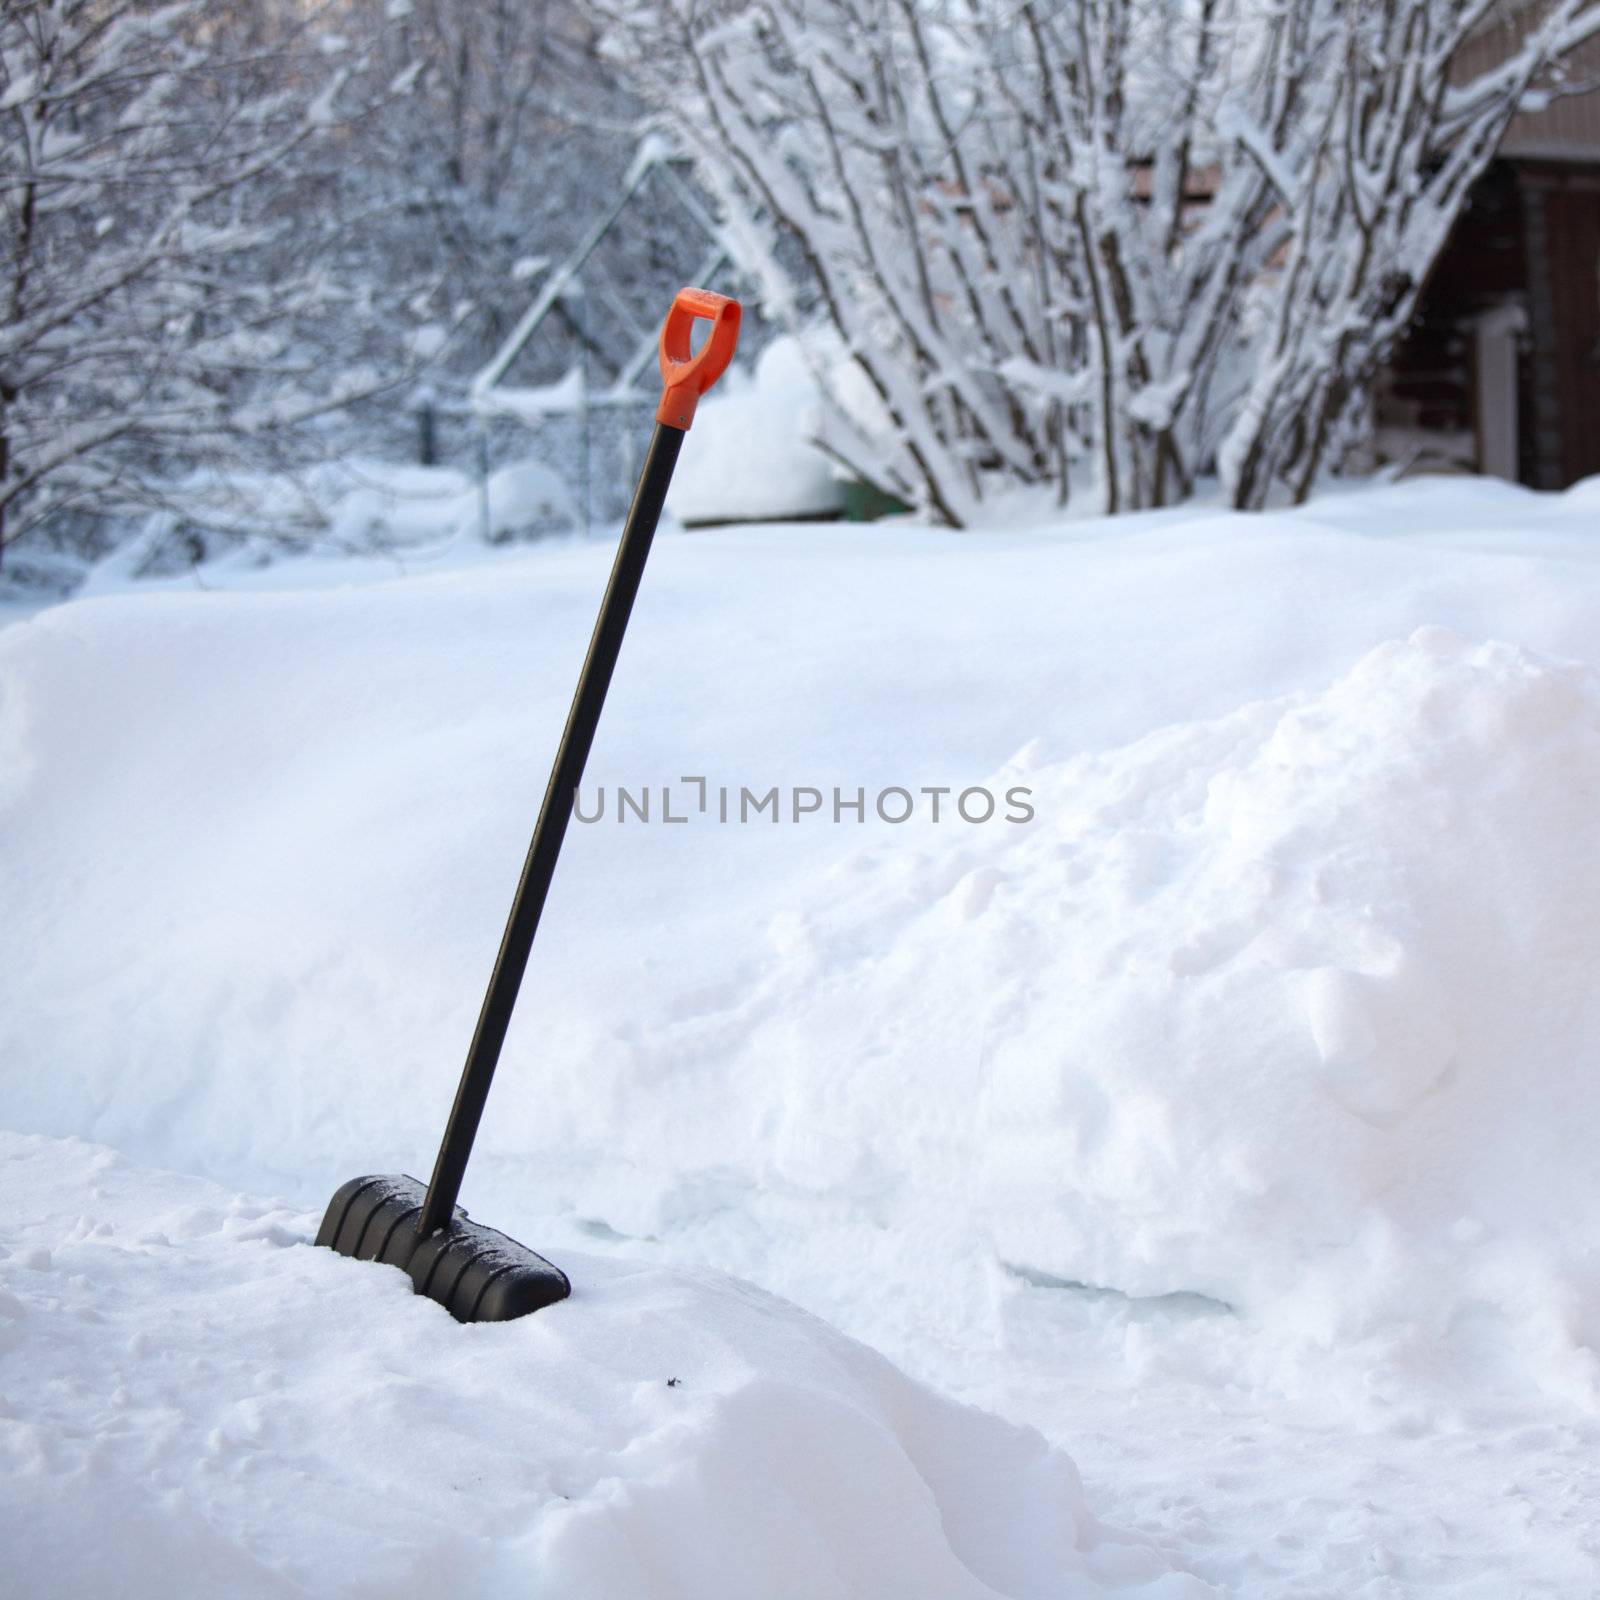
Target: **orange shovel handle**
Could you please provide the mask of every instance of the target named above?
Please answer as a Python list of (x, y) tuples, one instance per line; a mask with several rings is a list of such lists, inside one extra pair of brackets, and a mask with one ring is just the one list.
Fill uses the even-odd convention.
[[(691, 426), (698, 399), (714, 385), (726, 369), (735, 350), (741, 321), (741, 305), (735, 300), (699, 288), (685, 287), (678, 292), (663, 326), (660, 340), (659, 359), (664, 389), (655, 417), (658, 423), (685, 431)], [(691, 354), (691, 327), (697, 319), (709, 320), (713, 326), (698, 352)]]

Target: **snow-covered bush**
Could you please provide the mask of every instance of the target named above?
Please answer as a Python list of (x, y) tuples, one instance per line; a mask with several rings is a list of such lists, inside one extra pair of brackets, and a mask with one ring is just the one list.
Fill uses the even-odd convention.
[[(350, 158), (336, 178), (343, 205), (359, 220), (344, 242), (344, 256), (357, 278), (378, 288), (394, 270), (421, 291), (395, 316), (396, 334), (428, 338), (442, 356), (440, 384), (448, 397), (452, 375), (463, 388), (521, 317), (545, 273), (561, 262), (614, 200), (637, 149), (636, 123), (644, 110), (598, 53), (597, 23), (582, 0), (339, 0), (333, 24), (373, 40), (374, 76), (379, 82), (414, 72), (413, 88), (355, 130)], [(628, 332), (616, 327), (615, 303), (648, 282), (655, 297), (675, 289), (682, 266), (670, 259), (683, 231), (677, 212), (637, 208), (592, 267), (593, 303), (585, 306), (582, 336), (594, 360), (618, 362), (632, 351)], [(576, 361), (579, 335), (562, 311), (550, 331), (564, 343), (552, 379)], [(446, 349), (436, 335), (459, 321), (459, 331)], [(691, 252), (704, 252), (696, 233)]]
[(1489, 0), (1026, 0), (610, 0), (620, 51), (733, 211), (759, 211), (801, 241), (827, 312), (893, 423), (887, 438), (868, 437), (836, 406), (820, 441), (852, 471), (961, 525), (999, 484), (1052, 484), (1064, 501), (1080, 461), (1108, 511), (1165, 504), (1186, 494), (1196, 473), (1217, 468), (1235, 505), (1258, 508), (1275, 489), (1301, 498), (1337, 455), (1379, 360), (1410, 317), (1423, 281), (1467, 195), (1529, 89), (1559, 89), (1559, 59), (1600, 29), (1596, 0), (1555, 0), (1537, 7)]
[[(410, 401), (424, 366), (449, 429), (439, 455), (465, 467), (477, 440), (460, 421), (468, 382), (527, 305), (530, 279), (562, 259), (611, 200), (636, 149), (640, 107), (599, 54), (595, 19), (575, 0), (18, 0), (0, 12), (0, 549), (31, 533), (28, 571), (55, 545), (80, 561), (128, 538), (145, 550), (158, 518), (176, 530), (157, 558), (182, 563), (245, 543), (334, 537), (313, 478), (318, 462), (394, 457), (415, 451), (419, 419)], [(672, 207), (642, 208), (590, 271), (594, 291), (581, 328), (560, 326), (555, 374), (576, 362), (581, 341), (596, 360), (621, 361), (638, 337), (616, 310), (648, 282), (651, 305), (691, 272), (678, 257), (705, 247)], [(258, 488), (301, 475), (307, 492), (287, 502)]]
[(226, 6), (123, 0), (19, 0), (0, 11), (0, 286), (6, 312), (0, 336), (0, 548), (34, 527), (148, 503), (175, 472), (196, 462), (259, 461), (275, 439), (381, 385), (382, 377), (362, 360), (372, 297), (328, 270), (327, 242), (346, 220), (308, 201), (322, 163), (355, 121), (399, 86), (363, 85), (360, 41), (325, 28), (320, 12), (267, 0), (233, 0)]

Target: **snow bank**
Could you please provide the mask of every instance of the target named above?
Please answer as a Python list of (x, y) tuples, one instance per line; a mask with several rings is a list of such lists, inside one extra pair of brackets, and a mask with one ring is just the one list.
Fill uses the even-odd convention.
[[(65, 592), (76, 584), (76, 598), (97, 598), (162, 581), (187, 585), (222, 584), (270, 564), (295, 568), (366, 552), (397, 560), (416, 553), (437, 557), (447, 545), (498, 544), (575, 533), (579, 522), (574, 498), (557, 473), (530, 458), (504, 464), (482, 482), (454, 468), (361, 460), (328, 463), (301, 475), (260, 474), (237, 478), (197, 472), (181, 496), (196, 521), (186, 526), (172, 510), (150, 513), (141, 528), (88, 568), (65, 563), (58, 586)], [(39, 560), (33, 557), (35, 587), (50, 581)], [(313, 561), (291, 559), (295, 542), (302, 541)], [(261, 529), (283, 528), (288, 546), (261, 533)], [(197, 566), (196, 549), (208, 551)]]
[(842, 505), (842, 489), (827, 459), (808, 442), (818, 427), (819, 394), (800, 347), (793, 338), (777, 338), (763, 350), (751, 377), (734, 367), (696, 410), (692, 447), (685, 450), (673, 477), (667, 507), (683, 523), (698, 523), (804, 517), (836, 513)]
[[(578, 520), (572, 493), (551, 469), (531, 460), (505, 466), (490, 474), (486, 486), (490, 542), (535, 538), (575, 530)], [(475, 506), (460, 517), (457, 531), (478, 530), (480, 514)]]
[[(0, 1197), (6, 1308), (0, 1327), (0, 1550), (25, 1549), (32, 1595), (66, 1554), (75, 1594), (150, 1591), (156, 1571), (192, 1562), (205, 1593), (283, 1592), (314, 1544), (351, 1563), (347, 1593), (450, 1589), (452, 1561), (513, 1594), (558, 1514), (538, 1473), (624, 1552), (662, 1506), (696, 1539), (712, 1524), (695, 1484), (780, 1485), (770, 1503), (729, 1496), (752, 1529), (823, 1514), (812, 1442), (776, 1466), (723, 1376), (805, 1371), (787, 1309), (760, 1319), (721, 1279), (620, 1270), (592, 1256), (719, 1266), (801, 1302), (941, 1386), (1040, 1427), (1083, 1465), (1096, 1509), (1252, 1600), (1313, 1593), (1591, 1594), (1594, 1389), (1596, 1204), (1578, 1131), (1592, 1125), (1593, 793), (1600, 564), (1590, 486), (1559, 497), (1466, 480), (1362, 490), (1260, 518), (1190, 511), (957, 537), (908, 526), (740, 528), (658, 540), (594, 753), (592, 784), (994, 785), (996, 772), (1035, 789), (1033, 825), (574, 827), (465, 1189), (468, 1206), (574, 1269), (580, 1297), (503, 1361), (492, 1393), (423, 1306), (304, 1267), (310, 1251), (232, 1236), (264, 1224), (300, 1238), (310, 1219), (118, 1166), (87, 1173), (82, 1146), (40, 1145)], [(610, 560), (604, 544), (558, 539), (506, 550), (461, 547), (412, 578), (389, 562), (285, 562), (55, 606), (0, 632), (0, 1103), (12, 1128), (101, 1139), (140, 1160), (317, 1206), (353, 1170), (428, 1170)], [(955, 1503), (890, 1383), (847, 1361), (812, 1392), (862, 1394), (874, 1485), (918, 1475), (955, 1528)], [(682, 1432), (683, 1473), (652, 1412), (620, 1422), (629, 1341), (659, 1402), (666, 1372), (725, 1409)], [(337, 1374), (315, 1343), (330, 1320), (355, 1328), (382, 1295), (422, 1349), (394, 1340)], [(592, 1382), (604, 1437), (536, 1403)], [(209, 1456), (210, 1431), (249, 1436), (234, 1404), (262, 1396), (263, 1444)], [(1029, 1473), (1025, 1450), (962, 1435), (1008, 1485)], [(416, 1514), (340, 1530), (358, 1492)], [(468, 1492), (407, 1488), (413, 1452)], [(1020, 1560), (1042, 1524), (1011, 1489)], [(918, 1573), (876, 1593), (967, 1593)], [(266, 1286), (269, 1332), (295, 1362), (250, 1343)], [(455, 1536), (444, 1506), (490, 1495)], [(280, 1393), (306, 1447), (271, 1422)], [(949, 1533), (965, 1571), (999, 1584)], [(842, 1521), (852, 1562), (871, 1538)]]
[(578, 1297), (516, 1324), (459, 1327), (390, 1268), (350, 1262), (304, 1244), (315, 1220), (190, 1179), (150, 1171), (92, 1144), (0, 1134), (0, 1468), (0, 1537), (8, 1581), (33, 1598), (210, 1594), (237, 1600), (295, 1595), (649, 1597), (885, 1596), (1196, 1599), (1216, 1592), (1090, 1518), (1072, 1464), (1037, 1435), (935, 1397), (874, 1354), (792, 1307), (728, 1278), (582, 1262)]
[(532, 539), (575, 531), (578, 520), (571, 493), (556, 473), (534, 460), (520, 460), (496, 469), (481, 486), (453, 468), (365, 468), (363, 483), (340, 496), (330, 514), (330, 538), (347, 549), (398, 549), (451, 537), (466, 540), (486, 536), (490, 543)]
[(991, 788), (1023, 780), (1035, 791), (1036, 827), (942, 830), (911, 862), (903, 848), (862, 861), (813, 898), (744, 1053), (745, 1075), (764, 1059), (775, 1179), (814, 1187), (887, 1180), (964, 1193), (990, 1216), (1000, 1256), (1027, 1271), (1148, 1296), (1197, 1291), (1319, 1339), (1347, 1341), (1398, 1324), (1420, 1340), (1470, 1332), (1492, 1312), (1519, 1324), (1546, 1379), (1590, 1389), (1600, 1334), (1600, 1195), (1593, 1178), (1593, 1130), (1600, 1121), (1600, 804), (1600, 676), (1590, 669), (1431, 628), (1374, 650), (1325, 691), (1249, 705), (1229, 717), (1168, 728), (1119, 750), (1047, 764), (1030, 751)]
[[(1372, 649), (1429, 618), (1600, 663), (1594, 518), (1567, 497), (1475, 484), (1416, 485), (1331, 499), (1291, 518), (1189, 514), (973, 539), (895, 527), (712, 531), (658, 542), (596, 748), (590, 783), (862, 786), (989, 783), (1008, 754), (1039, 734), (1013, 776), (1035, 788), (1033, 825), (574, 827), (469, 1180), (467, 1202), (505, 1220), (721, 1266), (784, 1292), (934, 1372), (949, 1342), (988, 1340), (1000, 1269), (1148, 1295), (1191, 1290), (1311, 1338), (1483, 1339), (1504, 1334), (1543, 1380), (1585, 1387), (1597, 1209), (1575, 1130), (1596, 1110), (1583, 1064), (1598, 1021), (1585, 986), (1596, 842), (1578, 790), (1593, 770), (1594, 684), (1586, 669), (1437, 635)], [(0, 1081), (12, 1127), (101, 1139), (147, 1161), (317, 1202), (357, 1166), (428, 1167), (608, 567), (604, 547), (558, 540), (413, 579), (376, 581), (372, 571), (277, 568), (247, 592), (130, 593), (55, 607), (0, 634), (0, 898), (15, 933), (0, 975)]]
[(469, 517), (478, 489), (467, 474), (452, 468), (371, 462), (352, 464), (336, 481), (327, 485), (329, 542), (340, 548), (358, 550), (424, 544), (446, 536)]

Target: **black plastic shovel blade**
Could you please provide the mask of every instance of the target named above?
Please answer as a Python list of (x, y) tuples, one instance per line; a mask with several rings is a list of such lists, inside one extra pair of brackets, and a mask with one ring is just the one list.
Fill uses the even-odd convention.
[(460, 1322), (513, 1320), (568, 1297), (572, 1288), (565, 1274), (538, 1254), (498, 1231), (471, 1221), (458, 1206), (448, 1226), (423, 1239), (416, 1230), (427, 1188), (408, 1174), (359, 1177), (341, 1186), (331, 1201), (315, 1241), (345, 1256), (395, 1265), (410, 1274), (415, 1292), (437, 1301)]

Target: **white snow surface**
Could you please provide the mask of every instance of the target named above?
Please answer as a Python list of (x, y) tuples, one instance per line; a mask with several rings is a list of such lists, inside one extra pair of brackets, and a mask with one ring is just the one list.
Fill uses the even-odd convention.
[(798, 340), (787, 336), (774, 339), (762, 352), (751, 374), (733, 367), (697, 408), (692, 447), (684, 451), (666, 502), (674, 516), (689, 524), (807, 517), (838, 512), (842, 503), (842, 487), (829, 461), (811, 442), (820, 428), (820, 393)]
[(1146, 1545), (1112, 1537), (1088, 1515), (1073, 1465), (1035, 1433), (935, 1396), (877, 1355), (785, 1303), (718, 1273), (572, 1258), (583, 1288), (577, 1297), (518, 1323), (461, 1327), (390, 1267), (351, 1263), (305, 1242), (316, 1220), (194, 1179), (151, 1171), (85, 1142), (0, 1134), (0, 1349), (7, 1359), (0, 1448), (8, 1488), (0, 1519), (10, 1576), (28, 1596), (145, 1595), (550, 1595), (585, 1600), (651, 1595), (1116, 1596), (1198, 1600), (1216, 1590), (1171, 1573)]
[[(1587, 978), (1600, 962), (1600, 677), (1593, 669), (1430, 627), (1370, 651), (1330, 686), (1157, 731), (1128, 746), (1014, 770), (1032, 787), (1036, 826), (975, 829), (971, 840), (880, 852), (831, 889), (827, 926), (812, 903), (810, 936), (775, 975), (723, 1095), (747, 1094), (753, 1122), (773, 1130), (751, 1169), (815, 1189), (915, 1182), (966, 1193), (989, 1218), (1002, 1260), (1139, 1296), (1199, 1292), (1324, 1343), (1348, 1343), (1392, 1322), (1434, 1341), (1498, 1314), (1515, 1324), (1538, 1376), (1594, 1400), (1600, 1323), (1600, 1192), (1589, 1161), (1600, 1112), (1600, 998)], [(917, 1063), (915, 1098), (884, 1060)], [(786, 1060), (778, 1086), (756, 1067)]]
[[(1, 1183), (0, 1419), (13, 1527), (119, 1527), (54, 1582), (42, 1554), (26, 1562), (37, 1593), (101, 1594), (117, 1538), (151, 1593), (186, 1549), (230, 1592), (406, 1593), (461, 1566), (461, 1593), (1154, 1595), (1576, 1597), (1600, 1592), (1599, 1189), (1593, 1175), (1600, 883), (1600, 533), (1594, 483), (1556, 497), (1470, 480), (1362, 490), (1268, 517), (1192, 511), (959, 536), (906, 526), (738, 528), (658, 540), (585, 786), (777, 786), (1031, 789), (1032, 823), (768, 821), (573, 825), (463, 1199), (475, 1215), (552, 1254), (578, 1284), (573, 1301), (507, 1329), (458, 1329), (393, 1274), (301, 1247), (331, 1189), (359, 1171), (427, 1171), (606, 571), (604, 548), (566, 541), (414, 565), (303, 562), (198, 590), (170, 581), (56, 606), (0, 630), (0, 898), (12, 933), (0, 976)], [(908, 1369), (911, 1379), (805, 1315), (706, 1269), (785, 1295)], [(357, 1487), (386, 1504), (328, 1534)], [(449, 1468), (416, 1490), (401, 1465), (414, 1456)], [(955, 1409), (920, 1383), (1012, 1420)]]

